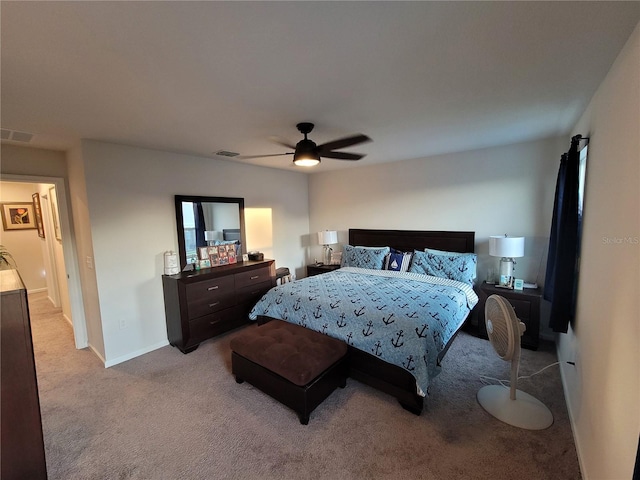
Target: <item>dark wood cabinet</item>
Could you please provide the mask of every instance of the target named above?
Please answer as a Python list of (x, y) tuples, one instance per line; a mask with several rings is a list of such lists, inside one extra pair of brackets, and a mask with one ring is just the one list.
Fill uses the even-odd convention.
[(536, 350), (539, 345), (540, 315), (540, 307), (542, 296), (542, 292), (540, 288), (534, 289), (525, 289), (520, 291), (501, 288), (494, 285), (483, 283), (480, 288), (478, 308), (478, 325), (480, 335), (487, 339), (485, 320), (485, 313), (484, 308), (486, 300), (490, 295), (496, 294), (501, 296), (508, 300), (513, 307), (517, 316), (526, 326), (526, 330), (521, 339), (521, 343), (522, 347)]
[(1, 435), (0, 466), (0, 475), (2, 479), (47, 479), (43, 435), (29, 313), (26, 291), (16, 270), (0, 270), (0, 308), (1, 324), (0, 359), (2, 367), (0, 397)]
[(263, 294), (275, 285), (275, 262), (271, 260), (242, 262), (173, 275), (163, 275), (163, 284), (167, 330), (170, 344), (178, 348), (184, 353), (188, 353), (196, 349), (201, 342), (220, 334), (248, 323), (248, 315), (251, 309)]
[(307, 266), (307, 276), (312, 276), (321, 274), (333, 271), (341, 267), (338, 265), (314, 264)]

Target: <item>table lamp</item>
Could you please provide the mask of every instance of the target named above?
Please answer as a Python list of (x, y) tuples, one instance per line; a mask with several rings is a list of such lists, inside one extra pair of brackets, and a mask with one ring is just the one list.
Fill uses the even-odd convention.
[(497, 257), (501, 257), (499, 273), (499, 281), (497, 285), (498, 287), (513, 289), (514, 282), (515, 258), (524, 257), (524, 237), (509, 237), (505, 234), (504, 236), (491, 236), (489, 239), (489, 255)]
[(326, 265), (330, 264), (332, 248), (329, 245), (337, 243), (337, 231), (332, 231), (326, 230), (317, 233), (318, 237), (318, 243), (324, 245), (324, 258), (323, 263)]

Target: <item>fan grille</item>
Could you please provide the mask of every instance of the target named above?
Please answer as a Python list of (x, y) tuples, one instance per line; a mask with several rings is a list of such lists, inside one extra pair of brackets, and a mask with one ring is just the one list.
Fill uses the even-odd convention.
[(514, 354), (516, 341), (519, 341), (519, 334), (516, 339), (514, 325), (518, 320), (513, 308), (508, 302), (498, 295), (492, 295), (487, 300), (485, 304), (485, 316), (488, 336), (494, 348), (499, 356), (504, 360), (511, 360)]

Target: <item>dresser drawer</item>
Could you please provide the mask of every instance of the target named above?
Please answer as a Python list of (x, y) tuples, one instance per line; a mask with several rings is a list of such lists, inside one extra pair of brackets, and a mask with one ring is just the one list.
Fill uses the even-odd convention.
[(249, 321), (239, 315), (240, 309), (236, 307), (226, 309), (189, 321), (189, 334), (188, 345), (198, 344), (203, 341), (224, 332), (242, 325)]
[(237, 289), (255, 285), (268, 281), (271, 282), (271, 271), (269, 267), (263, 267), (235, 274), (235, 285)]
[(272, 286), (271, 280), (253, 285), (246, 286), (237, 290), (237, 303), (256, 303)]
[(186, 289), (187, 307), (189, 319), (194, 319), (229, 307), (234, 305), (234, 283), (231, 275), (193, 284), (187, 285)]

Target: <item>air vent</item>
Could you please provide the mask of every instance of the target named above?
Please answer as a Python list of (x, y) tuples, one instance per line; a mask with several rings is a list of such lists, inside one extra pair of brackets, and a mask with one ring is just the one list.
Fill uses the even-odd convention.
[(30, 133), (10, 130), (6, 129), (1, 129), (1, 140), (8, 140), (25, 143), (29, 143), (32, 139), (34, 135)]
[(229, 151), (221, 150), (216, 152), (215, 151), (215, 155), (229, 157), (235, 157), (239, 155), (239, 153)]

